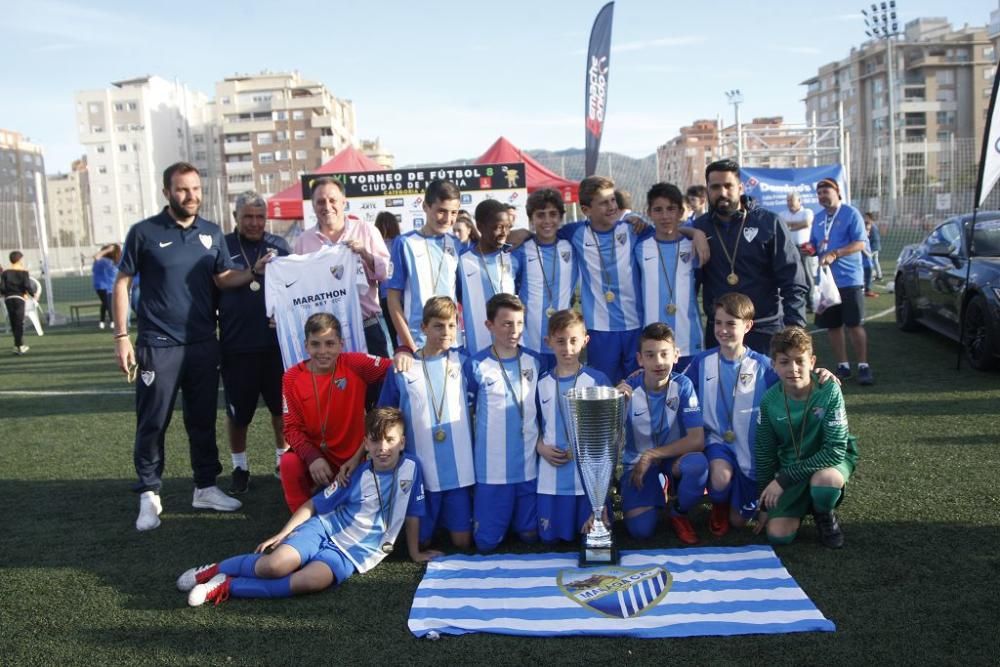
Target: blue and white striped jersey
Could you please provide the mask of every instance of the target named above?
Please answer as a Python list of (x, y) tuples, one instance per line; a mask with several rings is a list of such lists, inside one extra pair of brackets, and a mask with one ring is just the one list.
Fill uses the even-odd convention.
[(406, 452), (416, 457), (421, 465), (427, 490), (437, 492), (470, 486), (475, 482), (471, 425), (467, 402), (468, 394), (462, 369), (464, 358), (456, 349), (444, 354), (429, 357), (415, 356), (410, 371), (401, 374), (393, 367), (386, 379), (378, 402), (380, 406), (397, 407), (403, 414), (405, 426)]
[(543, 342), (548, 330), (549, 313), (570, 308), (574, 291), (579, 282), (579, 271), (577, 262), (570, 241), (559, 240), (551, 244), (540, 244), (534, 239), (529, 239), (514, 252), (519, 264), (520, 272), (518, 281), (520, 297), (525, 306), (525, 319), (522, 343), (527, 349), (537, 352), (552, 354), (552, 349)]
[(403, 311), (411, 336), (419, 347), (426, 341), (421, 328), (424, 303), (433, 296), (448, 296), (457, 302), (456, 291), (459, 241), (451, 234), (426, 237), (417, 230), (400, 235), (393, 240), (387, 288), (401, 290)]
[(692, 382), (681, 373), (672, 373), (669, 384), (665, 391), (647, 391), (644, 386), (644, 371), (626, 380), (633, 389), (627, 412), (626, 440), (622, 464), (627, 468), (634, 465), (644, 450), (668, 444), (686, 436), (689, 429), (703, 426), (702, 410)]
[(416, 460), (404, 454), (395, 470), (375, 473), (369, 461), (362, 464), (353, 472), (347, 485), (341, 486), (334, 482), (313, 497), (316, 516), (323, 526), (332, 543), (351, 560), (359, 573), (367, 572), (388, 555), (382, 549), (382, 544), (394, 542), (408, 516), (420, 517), (425, 515), (423, 483), (420, 466)]
[(541, 438), (543, 443), (573, 453), (573, 457), (564, 465), (557, 467), (553, 466), (542, 457), (538, 456), (538, 493), (550, 495), (583, 495), (585, 491), (580, 478), (566, 420), (570, 418), (567, 407), (563, 404), (562, 397), (573, 388), (582, 388), (594, 386), (612, 386), (607, 377), (599, 371), (586, 367), (581, 367), (579, 374), (556, 378), (554, 369), (544, 374), (537, 387), (538, 411), (541, 418)]
[[(693, 360), (685, 373), (694, 383), (701, 400), (704, 414), (706, 444), (722, 444), (732, 449), (742, 472), (751, 478), (755, 479), (755, 468), (753, 455), (760, 404), (767, 389), (779, 380), (768, 357), (748, 348), (741, 360), (727, 361), (717, 347), (706, 351)], [(724, 434), (731, 430), (735, 438), (732, 443), (725, 442)]]
[(697, 302), (696, 268), (697, 260), (691, 241), (684, 238), (674, 241), (659, 241), (653, 237), (647, 237), (636, 245), (635, 257), (641, 273), (641, 284), (644, 319), (643, 326), (658, 322), (666, 323), (673, 329), (677, 348), (682, 356), (695, 355), (703, 350), (703, 327)]
[(542, 363), (535, 353), (521, 348), (517, 357), (500, 361), (494, 356), (490, 347), (468, 358), (465, 365), (466, 380), (475, 417), (474, 436), (474, 458), (477, 483), (508, 484), (534, 480), (537, 476), (536, 447), (539, 434), (536, 401), (536, 389)]
[(519, 269), (518, 260), (510, 253), (499, 251), (484, 256), (474, 249), (470, 249), (460, 255), (459, 268), (459, 290), (463, 311), (463, 318), (466, 350), (471, 356), (492, 344), (491, 336), (485, 324), (486, 318), (486, 303), (497, 293), (516, 294), (515, 280)]
[(639, 275), (633, 254), (635, 246), (639, 239), (633, 231), (630, 223), (620, 221), (609, 231), (597, 232), (588, 220), (568, 224), (559, 229), (557, 237), (570, 241), (576, 254), (581, 280), (581, 298), (582, 312), (587, 328), (596, 331), (627, 331), (642, 328)]

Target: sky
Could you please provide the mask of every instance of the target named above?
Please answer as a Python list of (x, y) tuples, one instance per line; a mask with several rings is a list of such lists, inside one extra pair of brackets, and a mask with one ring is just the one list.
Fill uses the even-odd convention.
[[(0, 127), (22, 133), (44, 148), (47, 172), (65, 171), (83, 151), (75, 131), (74, 92), (108, 87), (110, 82), (146, 75), (175, 79), (214, 98), (214, 83), (234, 74), (299, 70), (303, 77), (324, 83), (334, 96), (354, 100), (359, 138), (379, 138), (400, 165), (440, 162), (479, 155), (501, 134), (522, 148), (557, 150), (584, 146), (583, 114), (586, 49), (591, 25), (604, 0), (406, 1), (389, 0), (300, 3), (219, 0), (152, 2), (45, 0), (0, 0), (4, 27), (0, 56), (3, 65)], [(743, 92), (742, 118), (783, 115), (787, 122), (804, 122), (804, 82), (825, 63), (843, 58), (866, 39), (861, 9), (871, 3), (801, 0), (686, 2), (662, 0), (618, 0), (615, 5), (606, 126), (601, 149), (641, 158), (677, 134), (679, 128), (701, 118), (734, 120), (724, 91), (738, 89)], [(986, 25), (997, 1), (898, 0), (901, 21), (923, 16), (944, 16), (955, 25)]]

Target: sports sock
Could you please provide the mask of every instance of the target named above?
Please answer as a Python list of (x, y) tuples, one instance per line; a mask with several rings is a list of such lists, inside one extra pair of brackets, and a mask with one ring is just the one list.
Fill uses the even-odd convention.
[(240, 468), (246, 471), (249, 470), (248, 465), (246, 451), (239, 453), (232, 453), (231, 456), (233, 468)]
[(841, 488), (825, 486), (810, 486), (810, 493), (813, 507), (816, 512), (823, 513), (831, 512), (835, 507), (840, 497), (842, 492)]
[(685, 455), (680, 462), (680, 469), (681, 475), (678, 486), (677, 506), (681, 513), (685, 513), (697, 504), (703, 495), (708, 476), (708, 461), (702, 452), (695, 452)]
[(646, 511), (635, 516), (630, 517), (626, 516), (625, 521), (626, 527), (631, 537), (638, 539), (646, 539), (651, 538), (655, 530), (657, 517), (655, 509), (651, 508)]
[(265, 554), (246, 554), (226, 559), (219, 563), (219, 571), (227, 575), (235, 577), (252, 577), (256, 576), (255, 569), (256, 562)]
[(850, 370), (850, 363), (848, 362), (839, 362), (838, 364), (838, 368), (843, 368), (849, 370)]
[(732, 479), (724, 488), (716, 489), (709, 485), (708, 488), (708, 494), (712, 502), (716, 504), (720, 504), (729, 502), (732, 488)]
[(868, 368), (869, 366), (870, 365), (866, 362), (859, 362), (858, 365), (859, 370), (864, 368)]
[(285, 448), (275, 448), (276, 461), (276, 465), (280, 465), (280, 460), (283, 454), (288, 450)]
[(275, 579), (265, 579), (249, 576), (242, 576), (234, 577), (230, 582), (230, 596), (237, 598), (286, 598), (292, 596), (290, 580), (291, 575)]
[(797, 531), (785, 536), (775, 536), (769, 533), (768, 534), (768, 539), (771, 544), (782, 545), (786, 545), (791, 543), (795, 539)]

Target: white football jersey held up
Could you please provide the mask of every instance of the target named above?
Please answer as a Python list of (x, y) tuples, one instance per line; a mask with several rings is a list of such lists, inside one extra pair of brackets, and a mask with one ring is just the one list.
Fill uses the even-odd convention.
[(349, 352), (367, 352), (359, 293), (369, 286), (363, 267), (354, 252), (344, 245), (325, 246), (314, 253), (276, 258), (268, 263), (266, 270), (265, 295), (267, 316), (275, 318), (284, 367), (287, 369), (308, 358), (305, 347), (304, 325), (309, 316), (318, 312), (327, 312), (335, 316), (341, 324), (343, 337), (343, 350)]

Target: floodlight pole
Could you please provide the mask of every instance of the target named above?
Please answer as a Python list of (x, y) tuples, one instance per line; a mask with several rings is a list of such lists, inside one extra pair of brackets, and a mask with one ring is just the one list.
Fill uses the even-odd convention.
[(896, 138), (895, 87), (895, 70), (894, 37), (898, 35), (897, 8), (895, 0), (872, 3), (869, 9), (862, 9), (868, 36), (886, 40), (886, 71), (888, 94), (888, 123), (890, 156), (889, 169), (889, 192), (888, 213), (890, 220), (894, 222), (897, 214), (897, 196), (898, 192)]
[(742, 129), (740, 113), (740, 106), (743, 101), (743, 96), (740, 89), (735, 89), (725, 92), (726, 96), (730, 104), (734, 105), (735, 115), (735, 121), (737, 137), (737, 162), (743, 167), (743, 146)]

